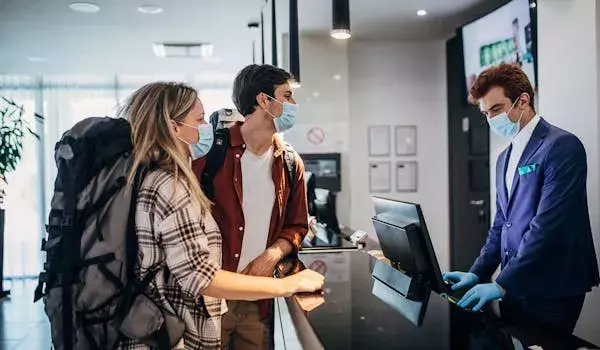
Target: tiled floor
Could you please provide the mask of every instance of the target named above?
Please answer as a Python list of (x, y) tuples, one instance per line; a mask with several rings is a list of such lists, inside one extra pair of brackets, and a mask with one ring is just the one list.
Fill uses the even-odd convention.
[(50, 327), (46, 316), (43, 309), (43, 301), (33, 304), (33, 294), (37, 281), (31, 280), (23, 281), (5, 281), (4, 288), (12, 290), (9, 298), (0, 301), (0, 350), (48, 350), (51, 346), (51, 342)]

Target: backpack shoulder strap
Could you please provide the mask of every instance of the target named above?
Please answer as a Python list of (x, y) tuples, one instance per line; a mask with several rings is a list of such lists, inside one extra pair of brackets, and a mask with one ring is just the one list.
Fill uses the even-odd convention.
[(284, 157), (286, 166), (286, 170), (287, 178), (290, 183), (291, 191), (296, 182), (296, 152), (292, 146), (286, 142), (284, 144), (285, 148)]
[(211, 115), (209, 118), (210, 123), (212, 126), (214, 132), (218, 131), (219, 115), (218, 111), (211, 114)]
[(219, 129), (215, 131), (213, 144), (211, 149), (206, 156), (206, 164), (203, 172), (201, 176), (201, 185), (203, 190), (209, 199), (213, 200), (215, 196), (214, 185), (214, 178), (219, 170), (223, 166), (228, 147), (229, 147), (229, 130), (225, 128), (223, 129)]

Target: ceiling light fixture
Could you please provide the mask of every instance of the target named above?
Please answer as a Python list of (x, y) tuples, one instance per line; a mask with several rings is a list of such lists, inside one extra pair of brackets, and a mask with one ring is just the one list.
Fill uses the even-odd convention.
[(298, 0), (290, 0), (289, 7), (289, 61), (290, 73), (292, 74), (294, 81), (292, 84), (292, 87), (299, 87), (301, 79), (300, 74), (300, 61), (299, 36), (298, 13)]
[(164, 45), (165, 44), (158, 43), (154, 43), (153, 46), (153, 50), (154, 54), (158, 57), (166, 57), (166, 51)]
[[(202, 59), (212, 58), (214, 54), (214, 48), (213, 44), (204, 42), (170, 42), (166, 43), (153, 43), (153, 51), (156, 56), (161, 57), (174, 57), (197, 58), (204, 58)], [(215, 58), (216, 61), (219, 58)]]
[(252, 60), (253, 64), (256, 64), (256, 42), (255, 33), (258, 32), (260, 24), (256, 21), (252, 21), (247, 24), (247, 26), (252, 34), (253, 34), (252, 45)]
[(332, 0), (332, 12), (333, 16), (332, 21), (332, 29), (330, 34), (333, 38), (341, 40), (345, 40), (351, 37), (350, 23), (349, 0)]
[(47, 62), (48, 60), (47, 58), (39, 56), (29, 56), (28, 59), (31, 62), (40, 63)]
[(247, 26), (250, 30), (250, 31), (254, 32), (258, 31), (259, 27), (259, 22), (257, 21), (252, 21), (248, 23)]
[(143, 14), (151, 14), (151, 15), (155, 14), (159, 14), (163, 12), (163, 10), (161, 7), (150, 5), (145, 5), (138, 7), (138, 11)]
[(334, 74), (333, 77), (333, 79), (337, 81), (341, 80), (341, 78), (342, 78), (340, 74)]
[(425, 16), (427, 15), (427, 11), (423, 9), (417, 11), (417, 15), (423, 17), (421, 16)]
[(69, 5), (70, 9), (75, 12), (82, 13), (96, 13), (100, 11), (100, 7), (96, 4), (84, 2), (74, 2)]

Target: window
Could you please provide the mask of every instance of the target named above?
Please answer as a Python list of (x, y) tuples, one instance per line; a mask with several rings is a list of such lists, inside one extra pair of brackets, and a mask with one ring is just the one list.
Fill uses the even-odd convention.
[[(54, 148), (64, 132), (86, 117), (99, 116), (116, 116), (118, 104), (123, 102), (133, 91), (145, 84), (154, 81), (186, 81), (185, 76), (135, 76), (103, 77), (88, 76), (44, 77), (42, 86), (40, 81), (36, 82), (32, 77), (8, 76), (0, 76), (0, 95), (13, 99), (24, 106), (33, 129), (40, 134), (41, 142), (31, 136), (25, 139), (23, 154), (16, 171), (7, 176), (8, 184), (6, 201), (4, 263), (5, 278), (18, 278), (35, 276), (40, 272), (43, 255), (40, 251), (41, 238), (45, 236), (44, 228), (50, 208), (57, 170), (54, 158)], [(223, 83), (209, 83), (202, 81), (198, 86), (213, 86), (213, 88), (199, 89), (199, 95), (203, 102), (207, 115), (221, 108), (235, 108), (231, 99), (232, 89), (222, 87)], [(45, 119), (43, 125), (35, 125), (34, 111), (40, 111)]]
[[(40, 161), (40, 143), (35, 137), (27, 135), (24, 140), (22, 157), (15, 171), (7, 175), (7, 182), (5, 208), (4, 251), (4, 277), (11, 277), (29, 275), (35, 275), (39, 272), (41, 264), (40, 245), (42, 234), (42, 201), (40, 197), (41, 178), (39, 173)], [(33, 90), (2, 90), (2, 95), (22, 105), (26, 113), (26, 119), (32, 129), (36, 130), (36, 122), (34, 117), (35, 105), (35, 94)]]

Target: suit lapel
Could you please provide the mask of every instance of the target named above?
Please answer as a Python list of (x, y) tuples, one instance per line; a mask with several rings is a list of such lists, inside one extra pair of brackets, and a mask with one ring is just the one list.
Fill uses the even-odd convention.
[(511, 191), (510, 195), (508, 198), (508, 211), (510, 209), (514, 195), (518, 186), (520, 182), (520, 177), (518, 169), (523, 166), (526, 165), (542, 144), (547, 134), (548, 130), (548, 124), (544, 119), (540, 119), (540, 120), (533, 133), (518, 163), (517, 170), (514, 175), (513, 185)]
[(500, 181), (500, 188), (497, 188), (497, 191), (499, 194), (501, 204), (505, 213), (508, 205), (508, 197), (505, 174), (507, 170), (508, 164), (512, 150), (512, 144), (502, 153), (500, 161), (501, 168), (497, 173), (497, 177)]

